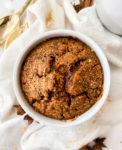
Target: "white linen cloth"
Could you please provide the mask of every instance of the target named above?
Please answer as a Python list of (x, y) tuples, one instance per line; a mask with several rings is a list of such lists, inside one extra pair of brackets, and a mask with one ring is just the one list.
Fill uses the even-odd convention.
[[(104, 28), (98, 18), (95, 10), (95, 6), (88, 8), (82, 10), (77, 14), (73, 8), (69, 0), (38, 0), (32, 5), (28, 8), (27, 13), (27, 19), (29, 24), (29, 28), (18, 38), (10, 45), (8, 49), (3, 52), (0, 58), (0, 150), (77, 150), (84, 145), (96, 138), (100, 136), (106, 137), (105, 145), (108, 147), (103, 150), (122, 150), (122, 91), (121, 93), (122, 87), (122, 38), (118, 36), (111, 33)], [(39, 34), (43, 34), (43, 32), (50, 30), (57, 29), (61, 29), (64, 28), (69, 28), (83, 33), (91, 37), (95, 41), (99, 44), (104, 51), (110, 62), (111, 70), (111, 84), (110, 95), (107, 101), (104, 106), (98, 114), (90, 120), (78, 126), (67, 128), (63, 128), (48, 126), (43, 124), (39, 124), (34, 121), (29, 127), (27, 122), (23, 120), (24, 115), (22, 116), (18, 116), (14, 113), (12, 113), (12, 109), (13, 105), (17, 103), (16, 97), (15, 97), (12, 85), (12, 78), (14, 65), (19, 54), (23, 49), (32, 40)], [(46, 22), (46, 18), (49, 13), (51, 14), (51, 19)]]

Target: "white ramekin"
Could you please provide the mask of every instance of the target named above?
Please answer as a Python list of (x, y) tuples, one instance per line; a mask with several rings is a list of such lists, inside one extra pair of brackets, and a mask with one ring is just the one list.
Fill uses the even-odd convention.
[[(106, 58), (102, 50), (101, 49), (93, 40), (86, 36), (80, 33), (69, 30), (57, 30), (53, 31), (50, 31), (43, 34), (38, 35), (38, 37), (32, 41), (29, 45), (24, 48), (18, 58), (15, 64), (13, 78), (13, 85), (15, 94), (19, 103), (28, 115), (29, 115), (35, 120), (41, 123), (44, 122), (42, 123), (53, 125), (58, 125), (64, 127), (70, 126), (77, 125), (86, 121), (95, 115), (100, 109), (103, 105), (107, 99), (108, 93), (109, 93), (110, 83), (110, 70), (107, 59)], [(33, 109), (28, 103), (25, 98), (22, 92), (20, 84), (20, 72), (22, 64), (25, 58), (30, 51), (39, 43), (44, 40), (54, 37), (70, 37), (68, 36), (76, 38), (87, 44), (96, 54), (100, 61), (101, 65), (103, 69), (104, 78), (103, 91), (102, 97), (87, 111), (75, 119), (71, 120), (64, 121), (60, 120), (52, 119), (40, 114)]]

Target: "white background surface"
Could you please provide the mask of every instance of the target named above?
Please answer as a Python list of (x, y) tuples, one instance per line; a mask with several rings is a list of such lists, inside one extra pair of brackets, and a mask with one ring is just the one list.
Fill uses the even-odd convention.
[[(122, 150), (122, 68), (120, 68), (122, 59), (122, 44), (122, 39), (119, 37), (110, 33), (105, 29), (103, 27), (96, 16), (94, 9), (90, 9), (82, 11), (78, 14), (75, 13), (67, 3), (65, 3), (65, 12), (69, 20), (69, 22), (73, 27), (73, 29), (78, 31), (84, 33), (94, 39), (103, 49), (106, 55), (109, 59), (111, 63), (111, 84), (110, 97), (109, 99), (101, 111), (91, 120), (81, 125), (74, 128), (69, 128), (65, 129), (61, 128), (55, 128), (38, 124), (34, 122), (29, 128), (27, 124), (23, 119), (23, 115), (19, 117), (14, 114), (11, 114), (11, 108), (13, 104), (17, 103), (13, 90), (12, 85), (12, 73), (14, 64), (17, 56), (24, 46), (32, 39), (31, 37), (35, 34), (44, 32), (42, 29), (40, 32), (40, 25), (42, 22), (41, 14), (45, 11), (42, 10), (45, 8), (40, 8), (42, 3), (45, 3), (45, 0), (40, 0), (41, 3), (30, 8), (29, 17), (31, 21), (31, 12), (35, 15), (36, 22), (32, 25), (28, 31), (22, 35), (6, 50), (4, 52), (0, 59), (0, 121), (1, 119), (0, 128), (0, 150), (15, 150), (13, 149), (22, 150), (57, 150), (57, 148), (60, 150), (77, 150), (81, 146), (92, 140), (98, 136), (105, 136), (106, 140), (105, 142), (107, 146), (106, 150)], [(0, 0), (0, 16), (3, 16), (18, 9), (21, 5), (23, 1), (15, 0)], [(52, 5), (52, 8), (46, 8), (49, 9), (56, 9), (55, 5)], [(60, 14), (62, 11), (57, 10)], [(18, 1), (21, 3), (19, 5)]]

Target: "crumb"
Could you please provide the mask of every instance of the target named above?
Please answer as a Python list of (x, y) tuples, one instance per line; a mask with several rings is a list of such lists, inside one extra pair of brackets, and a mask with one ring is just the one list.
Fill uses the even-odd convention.
[(105, 138), (98, 138), (93, 141), (94, 142), (93, 146), (90, 146), (90, 143), (86, 145), (79, 149), (80, 150), (101, 150), (105, 147), (107, 146), (104, 144)]
[(77, 12), (78, 12), (82, 9), (90, 6), (93, 4), (93, 0), (80, 0), (79, 4), (75, 4), (73, 5), (76, 11)]
[(52, 25), (53, 19), (53, 12), (51, 11), (47, 14), (46, 19), (46, 27), (48, 28)]
[(28, 115), (27, 114), (24, 118), (24, 120), (27, 120), (28, 121), (28, 125), (30, 125), (33, 121), (33, 119)]
[(13, 107), (14, 111), (18, 114), (16, 115), (21, 115), (25, 114), (25, 112), (20, 105), (14, 105)]
[(108, 102), (112, 102), (112, 96), (109, 96), (108, 98)]

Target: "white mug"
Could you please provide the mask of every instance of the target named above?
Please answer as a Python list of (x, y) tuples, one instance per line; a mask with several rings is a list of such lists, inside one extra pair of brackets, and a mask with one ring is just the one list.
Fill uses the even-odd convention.
[[(109, 92), (110, 84), (110, 71), (108, 62), (101, 48), (91, 39), (85, 35), (77, 32), (76, 31), (66, 30), (52, 30), (54, 31), (49, 31), (43, 34), (39, 34), (36, 38), (37, 39), (32, 40), (21, 52), (16, 62), (14, 67), (13, 80), (13, 86), (15, 93), (16, 96), (19, 103), (28, 115), (32, 117), (35, 120), (41, 123), (47, 124), (49, 125), (65, 127), (74, 126), (84, 122), (92, 118), (101, 108), (107, 99), (107, 98)], [(85, 43), (94, 51), (98, 58), (100, 62), (103, 69), (103, 75), (104, 79), (103, 84), (103, 91), (102, 95), (99, 99), (89, 110), (82, 114), (78, 117), (74, 119), (70, 120), (58, 120), (51, 118), (45, 116), (40, 114), (33, 109), (26, 100), (24, 95), (23, 94), (20, 83), (20, 71), (24, 60), (30, 51), (39, 43), (47, 39), (49, 39), (55, 37), (69, 37), (69, 36), (80, 40), (81, 41)]]
[(98, 15), (101, 21), (107, 29), (108, 29), (112, 32), (119, 35), (122, 35), (122, 0), (97, 0), (96, 3), (96, 7)]

